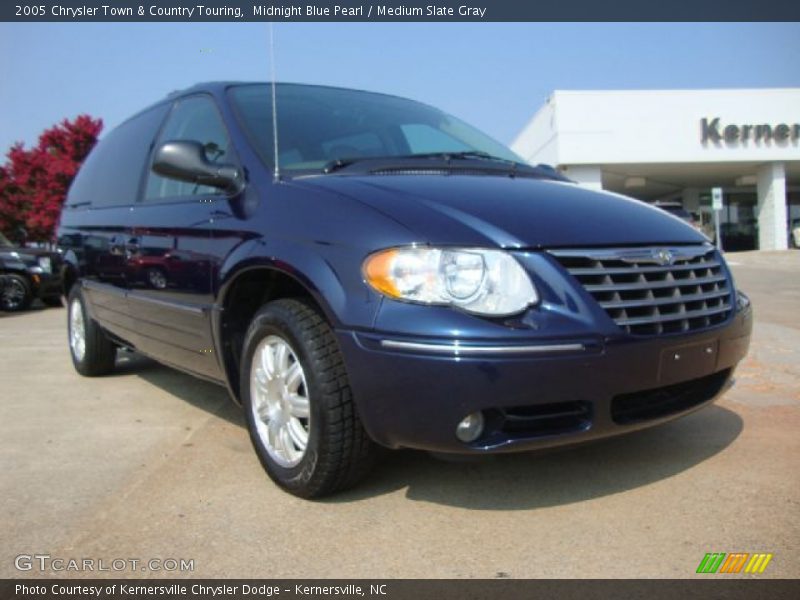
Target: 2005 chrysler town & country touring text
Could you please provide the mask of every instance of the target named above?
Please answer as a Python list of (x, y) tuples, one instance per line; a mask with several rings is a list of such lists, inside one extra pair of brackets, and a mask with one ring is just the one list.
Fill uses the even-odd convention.
[(753, 322), (748, 299), (737, 290), (722, 256), (703, 235), (679, 219), (634, 199), (578, 188), (549, 167), (525, 165), (513, 152), (462, 122), (429, 106), (392, 96), (319, 86), (215, 83), (183, 91), (140, 112), (107, 135), (91, 153), (70, 189), (57, 234), (67, 265), (69, 347), (77, 371), (99, 376), (113, 369), (117, 347), (131, 348), (195, 375), (226, 385), (232, 397), (243, 405), (252, 442), (268, 474), (286, 490), (306, 498), (352, 486), (369, 468), (379, 446), (472, 454), (524, 450), (601, 438), (659, 423), (704, 406), (725, 389), (738, 362), (747, 352)]

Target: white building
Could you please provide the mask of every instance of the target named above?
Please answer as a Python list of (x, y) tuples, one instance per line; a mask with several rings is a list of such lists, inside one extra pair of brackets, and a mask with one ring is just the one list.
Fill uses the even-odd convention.
[(800, 88), (784, 89), (664, 90), (630, 91), (555, 91), (520, 133), (511, 148), (531, 163), (546, 163), (559, 167), (568, 177), (588, 187), (610, 190), (648, 201), (678, 200), (708, 227), (712, 224), (711, 187), (723, 187), (724, 205), (721, 215), (723, 246), (727, 249), (786, 249), (788, 224), (800, 218)]

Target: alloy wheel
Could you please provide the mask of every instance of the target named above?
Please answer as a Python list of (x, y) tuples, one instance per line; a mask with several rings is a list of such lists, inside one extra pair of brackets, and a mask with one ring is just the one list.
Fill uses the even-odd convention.
[(26, 290), (23, 283), (16, 278), (10, 277), (3, 289), (1, 301), (3, 308), (10, 311), (17, 310), (24, 302), (26, 294)]
[(289, 468), (297, 466), (305, 454), (308, 444), (311, 423), (309, 394), (304, 370), (296, 354), (287, 341), (277, 335), (269, 335), (260, 342), (253, 355), (250, 380), (251, 409), (258, 436), (272, 459), (282, 467)]
[(86, 349), (86, 337), (85, 324), (82, 306), (79, 300), (75, 298), (70, 307), (70, 325), (69, 338), (71, 350), (78, 361), (82, 361), (84, 357)]

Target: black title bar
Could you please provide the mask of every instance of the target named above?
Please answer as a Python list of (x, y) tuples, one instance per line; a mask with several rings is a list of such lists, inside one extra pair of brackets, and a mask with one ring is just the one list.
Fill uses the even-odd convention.
[(25, 1), (0, 2), (0, 22), (203, 22), (216, 21), (239, 22), (276, 21), (389, 22), (437, 22), (584, 21), (800, 21), (800, 4), (795, 0), (675, 0), (669, 2), (650, 2), (639, 0), (573, 0), (569, 2), (553, 2), (549, 0), (443, 0), (376, 2), (309, 0), (293, 2), (265, 2), (234, 0), (209, 2), (190, 0), (164, 0), (141, 2), (102, 0)]

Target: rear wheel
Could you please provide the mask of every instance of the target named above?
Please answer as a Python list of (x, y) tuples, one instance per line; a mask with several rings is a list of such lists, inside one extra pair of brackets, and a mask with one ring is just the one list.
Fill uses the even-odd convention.
[(13, 273), (8, 273), (3, 276), (5, 280), (0, 290), (0, 309), (7, 311), (22, 311), (29, 307), (33, 299), (32, 289), (28, 280), (23, 276)]
[(102, 329), (88, 314), (80, 285), (74, 285), (70, 292), (68, 302), (68, 337), (71, 356), (75, 369), (82, 375), (91, 377), (108, 374), (113, 370), (116, 356), (116, 347), (108, 338)]
[(364, 476), (374, 462), (375, 447), (360, 423), (338, 346), (331, 330), (316, 310), (301, 300), (282, 299), (267, 304), (255, 314), (245, 338), (241, 375), (241, 393), (251, 439), (261, 462), (270, 477), (279, 485), (291, 493), (305, 498), (318, 497), (352, 486)]

